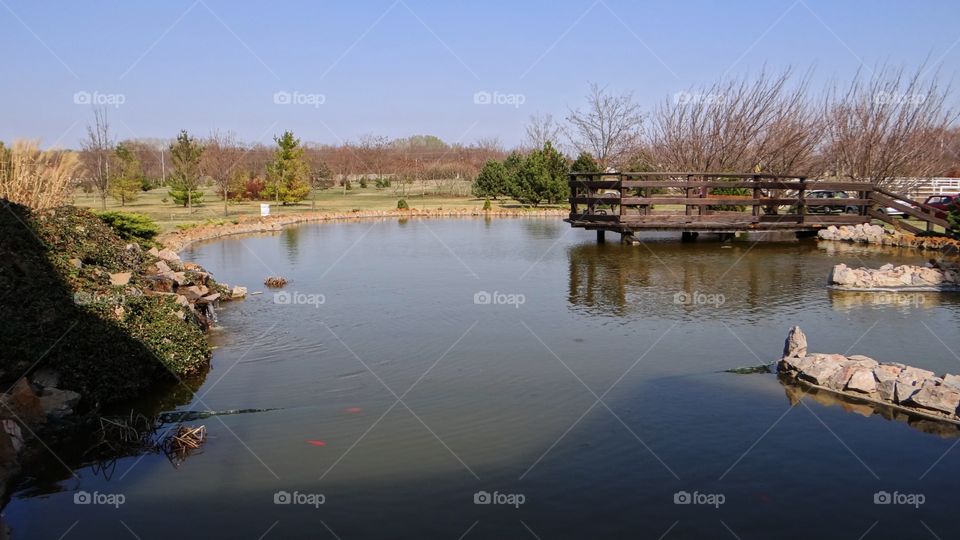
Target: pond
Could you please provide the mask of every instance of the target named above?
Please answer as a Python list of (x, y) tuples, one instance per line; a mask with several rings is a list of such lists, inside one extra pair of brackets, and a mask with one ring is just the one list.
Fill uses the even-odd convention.
[[(879, 266), (887, 262), (920, 264), (922, 253), (804, 241), (799, 243), (681, 242), (675, 236), (644, 236), (644, 245), (595, 244), (595, 236), (552, 219), (455, 220), (363, 221), (299, 226), (271, 235), (236, 237), (195, 245), (181, 254), (222, 279), (264, 293), (221, 307), (212, 369), (194, 395), (181, 387), (164, 396), (184, 410), (269, 410), (204, 418), (210, 440), (175, 469), (163, 455), (126, 456), (107, 471), (70, 457), (50, 460), (20, 486), (4, 513), (17, 538), (620, 538), (857, 538), (958, 537), (960, 526), (952, 517), (960, 468), (959, 438), (949, 429), (888, 419), (861, 406), (837, 403), (784, 386), (773, 374), (730, 374), (724, 370), (776, 361), (790, 326), (802, 326), (814, 351), (861, 354), (944, 372), (960, 370), (956, 354), (960, 299), (923, 293), (893, 298), (830, 292), (825, 279), (833, 264)], [(268, 290), (260, 285), (268, 274), (291, 280), (283, 290)], [(899, 504), (874, 504), (886, 491)]]

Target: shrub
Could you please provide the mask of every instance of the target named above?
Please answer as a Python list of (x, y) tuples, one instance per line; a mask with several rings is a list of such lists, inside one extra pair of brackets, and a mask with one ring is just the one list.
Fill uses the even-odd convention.
[(94, 212), (101, 220), (117, 233), (117, 235), (126, 240), (134, 239), (139, 240), (151, 240), (160, 232), (160, 228), (155, 221), (147, 216), (138, 213), (115, 211), (105, 211), (103, 212)]
[(491, 203), (489, 199), (485, 199), (484, 203), (483, 208), (484, 211), (488, 211), (492, 209), (492, 207)]
[(391, 180), (387, 178), (384, 178), (380, 177), (382, 178), (377, 178), (375, 181), (375, 187), (381, 189), (386, 188), (391, 186)]
[(365, 188), (364, 189), (368, 187), (368, 180), (365, 178), (361, 178), (359, 182), (361, 188)]
[(399, 199), (397, 203), (397, 209), (404, 210), (405, 210), (409, 209), (409, 205), (405, 199)]

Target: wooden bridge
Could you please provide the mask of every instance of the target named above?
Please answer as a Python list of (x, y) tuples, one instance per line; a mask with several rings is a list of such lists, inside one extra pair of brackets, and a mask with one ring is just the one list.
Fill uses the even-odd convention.
[[(864, 182), (812, 180), (805, 177), (764, 174), (698, 173), (690, 172), (623, 173), (571, 173), (569, 177), (571, 211), (567, 220), (573, 226), (598, 231), (598, 240), (603, 241), (603, 232), (608, 231), (629, 235), (643, 231), (679, 231), (690, 234), (702, 232), (733, 233), (744, 231), (774, 231), (812, 234), (823, 227), (865, 223), (875, 218), (916, 233), (934, 232), (934, 225), (949, 229), (946, 219), (936, 217), (943, 212)], [(888, 215), (886, 208), (893, 208), (925, 223), (925, 230)], [(844, 192), (848, 197), (836, 198), (827, 192)]]

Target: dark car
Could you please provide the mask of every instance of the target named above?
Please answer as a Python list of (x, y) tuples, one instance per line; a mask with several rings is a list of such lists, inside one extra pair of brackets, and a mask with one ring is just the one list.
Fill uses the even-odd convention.
[(960, 202), (960, 195), (952, 194), (954, 195), (936, 195), (928, 197), (924, 203), (926, 205), (942, 211), (936, 213), (935, 217), (942, 219), (946, 219), (947, 212), (957, 207), (958, 202)]
[(805, 198), (808, 199), (837, 199), (834, 204), (808, 206), (807, 213), (842, 213), (855, 214), (859, 212), (859, 206), (845, 204), (847, 203), (843, 200), (852, 198), (846, 191), (824, 190), (815, 190), (808, 193)]

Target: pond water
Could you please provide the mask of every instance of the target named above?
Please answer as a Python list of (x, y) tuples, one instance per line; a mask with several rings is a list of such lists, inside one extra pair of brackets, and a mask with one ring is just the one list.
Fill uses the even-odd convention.
[[(221, 307), (212, 369), (194, 396), (180, 388), (179, 410), (274, 409), (205, 418), (210, 440), (176, 469), (162, 454), (123, 458), (107, 473), (77, 460), (52, 458), (17, 491), (4, 513), (17, 538), (654, 538), (957, 538), (960, 525), (953, 517), (960, 460), (952, 430), (899, 421), (783, 386), (772, 374), (737, 375), (723, 370), (775, 361), (792, 324), (804, 328), (813, 351), (866, 354), (882, 361), (899, 361), (942, 372), (960, 370), (956, 337), (960, 308), (957, 296), (923, 294), (898, 297), (833, 293), (824, 286), (832, 264), (922, 263), (920, 253), (804, 241), (790, 244), (683, 242), (673, 236), (649, 236), (641, 246), (596, 245), (594, 235), (550, 219), (365, 221), (299, 226), (276, 234), (229, 238), (193, 246), (181, 254), (227, 281), (265, 292)], [(280, 295), (259, 285), (268, 274), (290, 279)], [(922, 500), (922, 504), (874, 504), (881, 490), (901, 502)], [(87, 492), (96, 504), (77, 504)]]

